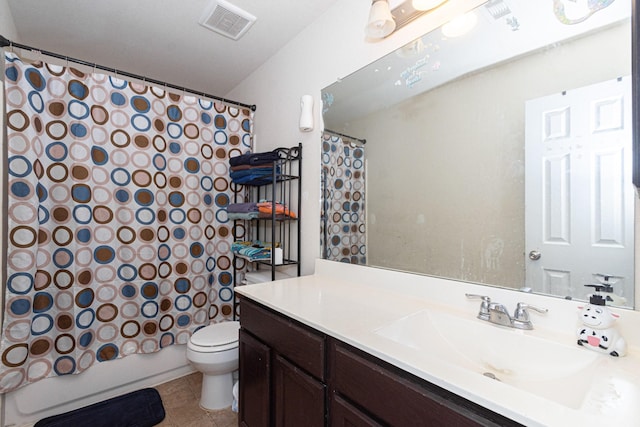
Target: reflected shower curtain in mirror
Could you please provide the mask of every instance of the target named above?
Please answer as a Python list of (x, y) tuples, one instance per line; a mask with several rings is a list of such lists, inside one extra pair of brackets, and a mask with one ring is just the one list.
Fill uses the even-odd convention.
[(94, 364), (138, 353), (151, 353), (173, 344), (185, 344), (193, 332), (207, 324), (233, 318), (233, 283), (230, 253), (232, 234), (225, 208), (231, 199), (227, 165), (231, 151), (244, 152), (250, 147), (253, 113), (185, 94), (171, 94), (160, 88), (126, 81), (98, 73), (87, 74), (72, 68), (42, 63), (30, 64), (7, 52), (4, 71), (8, 149), (8, 225), (7, 276), (0, 370), (0, 392), (8, 391), (46, 377), (79, 373)]
[(364, 147), (324, 131), (322, 138), (322, 191), (323, 195), (322, 232), (323, 258), (331, 260), (366, 265), (366, 242), (365, 193), (365, 154)]

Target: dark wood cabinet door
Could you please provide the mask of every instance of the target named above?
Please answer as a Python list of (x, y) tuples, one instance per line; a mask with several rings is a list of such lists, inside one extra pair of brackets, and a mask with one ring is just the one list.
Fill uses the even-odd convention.
[(325, 423), (325, 386), (277, 354), (273, 363), (274, 425), (280, 427), (323, 427)]
[(247, 427), (265, 427), (270, 425), (270, 393), (271, 349), (241, 329), (239, 337), (239, 409), (239, 425)]
[(355, 347), (327, 336), (305, 325), (242, 297), (242, 317), (239, 348), (240, 368), (239, 425), (246, 427), (376, 427), (381, 426), (404, 427), (490, 427), (522, 426), (516, 422), (407, 372)]
[(332, 427), (382, 427), (382, 424), (380, 424), (339, 396), (334, 394), (331, 398), (330, 407), (329, 425)]
[(291, 319), (278, 314), (269, 309), (244, 298), (241, 298), (241, 321), (242, 327), (268, 345), (275, 353), (283, 355), (291, 362), (322, 382), (324, 378), (325, 354), (325, 339), (322, 334)]

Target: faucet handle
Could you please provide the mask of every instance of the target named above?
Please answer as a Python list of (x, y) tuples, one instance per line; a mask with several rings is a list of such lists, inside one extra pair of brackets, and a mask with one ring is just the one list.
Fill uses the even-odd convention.
[(540, 313), (547, 313), (549, 309), (537, 307), (523, 302), (519, 302), (516, 307), (513, 318), (513, 320), (518, 322), (525, 323), (530, 323), (530, 318), (528, 310), (529, 309), (533, 310)]
[(481, 299), (486, 302), (489, 303), (491, 300), (489, 296), (482, 295), (476, 294), (465, 293), (465, 295), (467, 298), (474, 299)]
[(537, 312), (542, 313), (547, 313), (548, 309), (535, 306), (522, 302), (518, 302), (517, 305), (516, 310), (520, 311), (521, 310), (522, 310), (526, 312), (526, 309), (531, 309)]
[(489, 296), (480, 295), (476, 294), (472, 294), (466, 293), (466, 297), (470, 299), (481, 299), (482, 301), (480, 307), (479, 312), (477, 316), (480, 319), (485, 320), (489, 320), (490, 316), (489, 305), (490, 307), (491, 300)]

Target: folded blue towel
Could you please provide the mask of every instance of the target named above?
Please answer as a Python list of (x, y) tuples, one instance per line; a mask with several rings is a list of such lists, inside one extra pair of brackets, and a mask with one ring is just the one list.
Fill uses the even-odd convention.
[(258, 241), (237, 241), (233, 243), (231, 248), (234, 253), (251, 261), (266, 260), (271, 259), (271, 243)]
[[(272, 167), (267, 167), (263, 168), (255, 168), (230, 172), (230, 177), (232, 182), (238, 184), (246, 184), (261, 185), (273, 182), (273, 176), (274, 172)], [(280, 168), (276, 166), (276, 180), (280, 174)]]
[(269, 176), (273, 174), (273, 167), (266, 167), (264, 168), (259, 168), (243, 170), (236, 171), (230, 172), (230, 178), (234, 181), (241, 178), (250, 177), (260, 177)]
[(231, 157), (229, 161), (230, 166), (235, 166), (243, 164), (254, 165), (259, 165), (263, 164), (272, 163), (279, 159), (279, 154), (275, 149), (274, 151), (257, 153), (246, 153), (239, 156)]

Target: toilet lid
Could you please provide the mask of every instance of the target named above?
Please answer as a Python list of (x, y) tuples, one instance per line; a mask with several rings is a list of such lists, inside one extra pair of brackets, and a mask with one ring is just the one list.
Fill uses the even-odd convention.
[(192, 344), (202, 347), (213, 347), (227, 345), (238, 341), (240, 324), (236, 321), (218, 323), (204, 327), (193, 334), (190, 340)]

